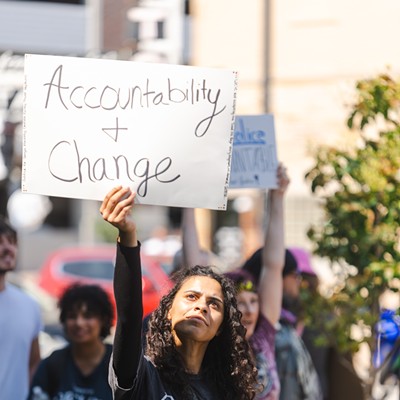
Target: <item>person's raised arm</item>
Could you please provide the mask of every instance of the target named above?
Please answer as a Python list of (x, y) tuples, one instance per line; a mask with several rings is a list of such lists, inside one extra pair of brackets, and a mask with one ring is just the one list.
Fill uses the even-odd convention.
[(262, 267), (258, 289), (260, 300), (260, 311), (274, 326), (279, 320), (281, 309), (283, 284), (282, 275), (285, 259), (284, 224), (284, 196), (289, 183), (289, 179), (286, 173), (286, 168), (280, 163), (277, 170), (278, 189), (271, 189), (268, 194), (267, 210), (266, 211), (267, 225), (265, 237), (265, 241), (262, 253)]
[(111, 190), (106, 196), (100, 208), (103, 219), (118, 229), (118, 241), (116, 263), (114, 274), (114, 293), (117, 309), (117, 323), (113, 348), (113, 368), (118, 381), (118, 386), (124, 388), (132, 387), (139, 364), (142, 351), (141, 336), (143, 312), (142, 297), (142, 282), (140, 256), (140, 248), (137, 238), (136, 225), (131, 215), (135, 195), (130, 189), (119, 186)]

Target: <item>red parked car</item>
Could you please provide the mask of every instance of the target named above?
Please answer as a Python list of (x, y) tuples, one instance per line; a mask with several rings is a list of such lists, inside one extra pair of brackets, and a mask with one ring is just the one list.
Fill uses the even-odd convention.
[[(45, 262), (39, 272), (39, 286), (54, 297), (59, 298), (63, 292), (65, 288), (74, 282), (79, 282), (87, 284), (98, 284), (106, 290), (115, 308), (115, 303), (113, 293), (113, 277), (115, 257), (115, 245), (97, 245), (90, 247), (68, 247), (59, 249), (49, 254)], [(143, 301), (144, 315), (150, 313), (158, 306), (160, 299), (172, 286), (170, 279), (159, 263), (146, 254), (141, 254), (142, 266)]]

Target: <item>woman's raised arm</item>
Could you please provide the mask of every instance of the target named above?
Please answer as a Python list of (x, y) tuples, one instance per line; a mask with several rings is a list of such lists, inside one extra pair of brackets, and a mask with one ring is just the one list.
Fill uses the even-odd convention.
[(135, 194), (130, 189), (119, 186), (111, 190), (105, 197), (100, 209), (103, 219), (118, 229), (118, 240), (116, 260), (114, 275), (114, 293), (117, 309), (117, 322), (113, 350), (113, 359), (112, 363), (118, 387), (127, 389), (132, 387), (142, 353), (141, 337), (143, 312), (142, 297), (142, 281), (140, 257), (140, 246), (137, 239), (136, 226), (131, 214), (134, 203)]
[(278, 189), (271, 189), (268, 194), (268, 207), (266, 211), (267, 226), (264, 245), (262, 253), (262, 266), (258, 290), (260, 298), (260, 311), (274, 326), (279, 320), (281, 309), (283, 284), (282, 277), (282, 271), (284, 266), (285, 258), (284, 223), (284, 196), (290, 181), (286, 173), (286, 168), (280, 163), (277, 171)]

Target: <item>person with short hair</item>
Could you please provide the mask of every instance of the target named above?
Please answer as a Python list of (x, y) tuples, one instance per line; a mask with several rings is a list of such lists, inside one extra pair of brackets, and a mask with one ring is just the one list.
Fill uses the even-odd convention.
[(39, 334), (42, 328), (42, 324), (39, 305), (28, 295), (24, 293), (14, 285), (6, 281), (6, 274), (15, 270), (17, 262), (17, 234), (7, 220), (1, 217), (0, 222), (0, 354), (1, 358), (0, 367), (0, 399), (25, 400), (28, 393), (30, 380), (40, 361)]
[(67, 346), (54, 352), (40, 363), (32, 382), (28, 400), (57, 399), (106, 400), (112, 400), (112, 393), (108, 383), (108, 367), (112, 349), (112, 345), (104, 343), (104, 339), (110, 335), (114, 314), (112, 304), (106, 292), (99, 286), (74, 283), (65, 290), (58, 303), (60, 311), (60, 321), (64, 329), (65, 335), (69, 342)]

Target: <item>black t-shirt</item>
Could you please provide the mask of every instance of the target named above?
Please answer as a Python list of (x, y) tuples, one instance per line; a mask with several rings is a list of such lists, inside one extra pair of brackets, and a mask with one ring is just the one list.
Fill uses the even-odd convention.
[(34, 376), (32, 383), (28, 400), (35, 400), (35, 398), (46, 398), (39, 395), (47, 394), (51, 400), (67, 399), (92, 400), (112, 400), (112, 392), (108, 382), (108, 367), (112, 349), (111, 345), (107, 344), (105, 354), (100, 364), (88, 375), (83, 375), (75, 363), (73, 359), (70, 346), (55, 351), (48, 357), (41, 362)]
[[(175, 392), (165, 384), (160, 376), (158, 371), (147, 357), (142, 357), (137, 371), (137, 375), (132, 387), (125, 389), (118, 386), (117, 378), (110, 362), (109, 382), (112, 389), (117, 400), (137, 400), (141, 399), (152, 400), (177, 400), (181, 399), (180, 394)], [(218, 400), (219, 398), (212, 386), (202, 374), (195, 375), (189, 374), (187, 376), (189, 382), (191, 393), (191, 400)]]

